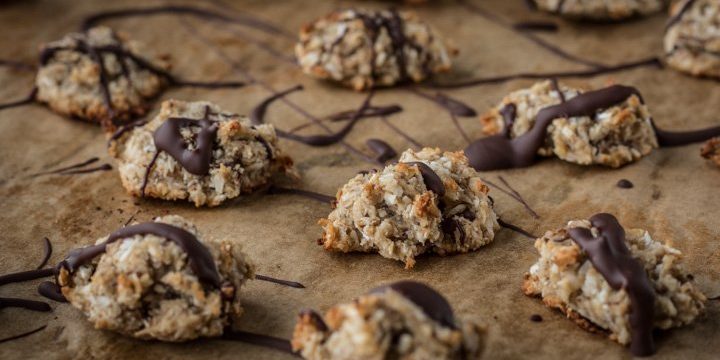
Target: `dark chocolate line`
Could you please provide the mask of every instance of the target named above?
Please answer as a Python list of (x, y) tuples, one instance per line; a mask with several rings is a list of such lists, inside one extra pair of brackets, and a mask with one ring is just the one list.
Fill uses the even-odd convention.
[(40, 263), (36, 269), (37, 270), (44, 268), (47, 264), (49, 260), (52, 255), (53, 251), (52, 245), (50, 241), (46, 236), (42, 239), (44, 240), (43, 245), (44, 243), (44, 254), (43, 258)]
[(264, 119), (268, 108), (273, 102), (290, 94), (294, 92), (303, 90), (305, 88), (303, 86), (298, 84), (285, 90), (278, 92), (273, 93), (273, 94), (262, 101), (256, 106), (254, 107), (249, 116), (251, 121), (254, 125), (259, 125), (264, 123)]
[(617, 187), (625, 189), (629, 189), (634, 187), (634, 185), (630, 180), (624, 179), (620, 179), (616, 184)]
[(0, 110), (2, 110), (10, 108), (17, 107), (30, 104), (34, 102), (36, 98), (37, 92), (37, 88), (35, 87), (34, 86), (29, 95), (22, 99), (8, 103), (0, 104)]
[(279, 35), (292, 38), (287, 32), (271, 24), (248, 15), (240, 15), (235, 17), (196, 7), (171, 5), (169, 6), (162, 6), (138, 8), (131, 8), (99, 12), (86, 18), (83, 22), (81, 27), (82, 31), (86, 31), (100, 22), (115, 18), (120, 18), (136, 16), (146, 16), (164, 14), (173, 14), (190, 15), (203, 18), (247, 26), (264, 32), (273, 35)]
[(256, 280), (270, 282), (295, 288), (304, 288), (306, 287), (302, 284), (298, 282), (280, 279), (258, 274), (256, 274), (255, 277)]
[(558, 95), (562, 103), (566, 102), (566, 100), (565, 95), (561, 89), (558, 81), (557, 78), (552, 78), (551, 81), (551, 85), (553, 89)]
[(460, 117), (473, 117), (477, 116), (476, 110), (470, 106), (456, 99), (454, 99), (442, 93), (437, 92), (432, 96), (414, 88), (410, 87), (406, 89), (411, 93), (417, 96), (430, 101), (445, 109), (445, 110), (454, 115)]
[(529, 206), (522, 197), (515, 193), (511, 190), (507, 190), (501, 186), (493, 182), (483, 178), (481, 178), (482, 181), (490, 186), (503, 193), (509, 196), (520, 203), (534, 218), (539, 219), (539, 215)]
[(72, 273), (80, 267), (105, 252), (108, 244), (137, 235), (151, 234), (168, 239), (176, 244), (187, 254), (189, 265), (201, 282), (216, 288), (221, 288), (221, 280), (211, 253), (193, 234), (179, 227), (159, 222), (148, 222), (124, 227), (109, 235), (105, 242), (83, 248), (71, 250), (67, 257), (57, 267), (63, 268)]
[(499, 218), (499, 216), (497, 220), (499, 225), (503, 227), (518, 233), (522, 235), (531, 239), (535, 239), (538, 237), (523, 229), (518, 226), (508, 223)]
[(53, 310), (47, 303), (43, 302), (25, 299), (17, 298), (10, 298), (0, 297), (0, 309), (10, 307), (18, 308), (22, 308), (33, 311), (40, 312), (49, 312)]
[(282, 53), (266, 43), (255, 39), (244, 32), (234, 28), (229, 28), (220, 24), (215, 24), (216, 28), (225, 31), (227, 31), (247, 42), (251, 43), (268, 54), (277, 59), (284, 62), (294, 66), (299, 66), (294, 56), (289, 56)]
[(411, 165), (417, 167), (423, 179), (423, 181), (427, 189), (435, 193), (438, 197), (438, 201), (442, 204), (442, 199), (446, 192), (444, 184), (441, 178), (434, 171), (431, 167), (426, 164), (422, 162), (417, 161), (415, 162), (404, 162), (403, 164)]
[(34, 64), (27, 63), (20, 61), (13, 60), (7, 59), (0, 59), (0, 66), (12, 68), (14, 70), (35, 71), (36, 69)]
[(422, 148), (425, 146), (419, 142), (396, 126), (391, 123), (387, 117), (381, 115), (381, 119), (386, 126), (387, 126), (396, 133), (403, 137), (406, 140), (411, 143), (413, 147), (417, 150)]
[(372, 150), (376, 155), (376, 159), (380, 162), (384, 163), (394, 158), (398, 155), (397, 151), (389, 144), (383, 140), (375, 138), (372, 138), (365, 141), (368, 148)]
[(655, 297), (655, 291), (642, 264), (634, 258), (626, 243), (625, 230), (613, 215), (605, 213), (601, 213), (592, 216), (589, 221), (599, 232), (597, 237), (593, 236), (591, 230), (586, 228), (575, 228), (569, 229), (568, 234), (588, 255), (589, 260), (597, 271), (601, 273), (610, 286), (615, 290), (625, 289), (631, 301), (630, 317), (631, 329), (631, 342), (630, 347), (633, 354), (637, 356), (650, 356), (656, 351), (652, 332), (653, 328)]
[(38, 294), (46, 298), (53, 300), (57, 302), (66, 303), (68, 302), (62, 293), (60, 288), (55, 282), (49, 281), (45, 281), (41, 283), (37, 287)]
[(524, 199), (518, 191), (516, 191), (502, 175), (498, 175), (499, 180), (505, 185), (508, 190), (510, 190), (531, 214), (534, 218), (539, 219), (540, 217), (529, 205)]
[(512, 138), (512, 130), (516, 119), (517, 113), (517, 106), (513, 103), (508, 103), (501, 108), (499, 112), (503, 118), (503, 135), (508, 138)]
[(653, 122), (653, 126), (658, 143), (661, 147), (673, 147), (687, 145), (708, 140), (714, 137), (720, 136), (720, 126), (712, 127), (698, 130), (684, 131), (668, 131), (658, 128)]
[(295, 189), (282, 187), (275, 185), (273, 185), (268, 188), (267, 193), (270, 194), (291, 194), (298, 195), (315, 200), (322, 203), (331, 204), (336, 201), (336, 197), (326, 195), (311, 191), (299, 189)]
[(146, 169), (146, 171), (144, 175), (143, 182), (140, 189), (140, 197), (145, 197), (145, 191), (149, 180), (149, 176), (157, 160), (160, 153), (160, 150), (158, 149), (153, 156)]
[(69, 175), (84, 174), (96, 172), (101, 171), (107, 171), (112, 170), (112, 166), (111, 165), (106, 163), (96, 167), (91, 168), (74, 170), (66, 171), (59, 173), (61, 175)]
[(238, 341), (250, 344), (269, 348), (285, 352), (292, 355), (300, 357), (297, 353), (293, 352), (291, 344), (289, 340), (279, 338), (271, 336), (236, 330), (227, 329), (223, 334), (221, 338), (225, 340)]
[[(204, 115), (202, 119), (196, 119), (173, 117), (166, 120), (154, 131), (153, 136), (154, 143), (158, 151), (164, 151), (173, 158), (188, 172), (195, 175), (203, 176), (208, 174), (212, 160), (212, 154), (215, 137), (218, 129), (217, 123), (209, 119), (210, 111), (210, 107), (206, 106)], [(196, 143), (195, 149), (189, 150), (181, 131), (182, 128), (186, 128), (191, 126), (199, 126), (200, 130), (196, 137), (195, 143)]]
[(369, 290), (368, 294), (378, 294), (383, 293), (389, 290), (395, 291), (419, 307), (431, 319), (446, 327), (453, 329), (457, 329), (452, 308), (448, 301), (439, 292), (424, 284), (419, 282), (408, 280), (391, 283)]
[(6, 274), (0, 276), (0, 286), (11, 283), (14, 283), (28, 281), (55, 275), (55, 269), (51, 268), (47, 268), (43, 269), (40, 269), (24, 271)]
[(0, 339), (0, 343), (3, 343), (22, 338), (32, 335), (43, 330), (48, 326), (46, 325), (41, 326), (41, 327), (16, 335)]
[(75, 164), (64, 167), (58, 169), (40, 172), (29, 175), (29, 177), (34, 177), (38, 176), (43, 175), (55, 174), (74, 169), (84, 167), (100, 160), (98, 157), (93, 157), (80, 163)]
[(513, 24), (512, 27), (517, 30), (524, 31), (532, 31), (553, 32), (557, 32), (559, 28), (557, 24), (553, 22), (547, 21), (522, 21)]
[(675, 15), (668, 20), (665, 26), (665, 32), (666, 32), (672, 27), (680, 21), (684, 15), (692, 6), (695, 1), (696, 0), (687, 0), (682, 6), (676, 15)]
[[(366, 118), (387, 116), (404, 111), (401, 106), (392, 104), (394, 105), (382, 106), (370, 106), (359, 116), (362, 118)], [(333, 122), (346, 121), (352, 119), (352, 116), (358, 111), (356, 109), (338, 112), (327, 116), (320, 121), (329, 122)], [(293, 133), (316, 124), (312, 121), (308, 121), (289, 130), (288, 133)]]
[(654, 66), (662, 69), (662, 62), (656, 57), (652, 57), (644, 59), (596, 69), (576, 71), (566, 71), (542, 73), (520, 73), (491, 77), (473, 79), (451, 83), (431, 83), (426, 86), (433, 88), (443, 88), (448, 89), (469, 87), (501, 83), (513, 80), (524, 79), (570, 78), (576, 77), (581, 78), (594, 77), (599, 75), (608, 74), (640, 67)]

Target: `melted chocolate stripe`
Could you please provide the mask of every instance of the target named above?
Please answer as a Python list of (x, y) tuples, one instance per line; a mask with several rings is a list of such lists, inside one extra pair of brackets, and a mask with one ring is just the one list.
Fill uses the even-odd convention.
[(396, 133), (401, 136), (406, 140), (411, 143), (413, 147), (417, 150), (418, 150), (424, 147), (424, 145), (423, 145), (408, 134), (396, 126), (391, 123), (387, 117), (381, 115), (381, 119), (385, 124), (387, 126)]
[(461, 117), (473, 117), (477, 116), (476, 110), (470, 106), (456, 99), (454, 99), (442, 93), (438, 92), (433, 95), (430, 95), (413, 88), (407, 89), (412, 93), (420, 97), (431, 101), (445, 109), (452, 114)]
[(43, 175), (54, 174), (74, 169), (84, 167), (99, 161), (99, 157), (93, 157), (89, 159), (79, 163), (53, 170), (40, 172), (29, 175), (32, 177)]
[(0, 66), (8, 67), (17, 70), (23, 70), (32, 71), (36, 70), (35, 65), (32, 64), (14, 60), (6, 59), (0, 59)]
[(678, 12), (674, 16), (669, 19), (665, 26), (665, 30), (666, 32), (672, 27), (680, 21), (684, 15), (692, 6), (695, 1), (696, 0), (687, 0), (682, 6)]
[(169, 224), (154, 222), (148, 222), (122, 228), (111, 234), (106, 241), (100, 244), (72, 250), (69, 254), (58, 266), (67, 270), (72, 273), (81, 266), (89, 262), (106, 251), (107, 245), (116, 241), (126, 239), (134, 236), (151, 234), (168, 239), (173, 242), (186, 252), (190, 266), (201, 282), (220, 289), (221, 281), (211, 253), (193, 234), (181, 228)]
[(40, 263), (36, 269), (37, 270), (39, 270), (46, 266), (49, 260), (52, 255), (53, 251), (52, 245), (50, 241), (47, 237), (43, 237), (44, 243), (43, 241), (44, 249), (44, 254), (43, 258)]
[[(387, 116), (404, 111), (401, 106), (392, 104), (394, 105), (380, 106), (370, 106), (359, 116), (362, 118), (366, 118)], [(356, 109), (338, 112), (327, 116), (321, 121), (328, 122), (337, 122), (350, 120), (357, 111)], [(311, 126), (316, 125), (316, 123), (312, 121), (308, 121), (289, 130), (288, 133), (294, 133)]]
[(106, 164), (101, 165), (96, 167), (84, 169), (81, 169), (65, 171), (64, 171), (58, 174), (62, 175), (68, 175), (83, 174), (96, 172), (101, 171), (107, 171), (112, 170), (112, 166), (111, 165), (106, 163)]
[(268, 276), (257, 274), (255, 276), (255, 280), (270, 282), (295, 288), (304, 288), (306, 287), (302, 284), (298, 282), (280, 279), (275, 278)]
[(335, 197), (322, 194), (306, 190), (298, 189), (286, 188), (275, 185), (273, 185), (267, 189), (267, 194), (291, 194), (303, 196), (323, 203), (331, 204), (336, 201)]
[(228, 330), (223, 333), (222, 339), (242, 342), (265, 347), (285, 352), (297, 356), (299, 355), (292, 351), (292, 347), (290, 341), (288, 340), (271, 336), (242, 331), (228, 329)]
[(513, 28), (517, 30), (528, 31), (536, 31), (553, 32), (557, 32), (559, 28), (557, 24), (552, 22), (546, 21), (522, 21), (524, 22), (519, 22), (512, 24)]
[(32, 335), (43, 330), (48, 326), (44, 325), (40, 327), (26, 332), (0, 339), (0, 343), (3, 343), (22, 338)]
[(8, 298), (0, 297), (0, 309), (9, 307), (22, 308), (33, 311), (42, 312), (48, 312), (53, 310), (47, 303), (43, 302), (25, 299), (17, 298)]
[(446, 299), (439, 293), (427, 285), (413, 281), (407, 280), (393, 283), (370, 290), (367, 294), (378, 294), (383, 293), (389, 290), (395, 291), (422, 309), (425, 314), (431, 319), (445, 326), (453, 329), (457, 329), (452, 308)]
[(366, 145), (376, 154), (376, 159), (380, 162), (384, 163), (398, 155), (397, 153), (391, 145), (381, 139), (371, 138), (366, 141)]
[[(213, 146), (218, 127), (217, 123), (209, 119), (209, 106), (207, 106), (203, 119), (173, 118), (169, 118), (154, 132), (153, 137), (156, 148), (160, 151), (164, 151), (176, 160), (184, 169), (193, 174), (201, 176), (208, 174), (212, 160), (212, 154)], [(189, 150), (181, 133), (181, 128), (189, 127), (194, 125), (200, 125), (200, 131), (197, 135), (195, 150)]]
[(517, 226), (510, 223), (506, 222), (500, 218), (497, 219), (499, 225), (503, 227), (518, 233), (531, 239), (535, 239), (538, 237), (531, 233)]
[(65, 303), (68, 302), (62, 293), (61, 289), (55, 282), (49, 281), (45, 281), (40, 283), (37, 289), (39, 295), (57, 302)]
[(632, 326), (630, 347), (633, 354), (637, 356), (648, 356), (655, 352), (654, 340), (652, 335), (655, 299), (655, 293), (647, 274), (642, 264), (633, 257), (625, 242), (625, 231), (613, 215), (605, 213), (595, 215), (590, 218), (591, 225), (599, 230), (599, 236), (595, 238), (589, 228), (573, 228), (568, 231), (570, 236), (588, 255), (589, 259), (595, 268), (600, 272), (611, 287), (616, 290), (625, 289), (631, 301), (630, 322)]
[(452, 83), (434, 83), (427, 85), (433, 88), (443, 88), (452, 89), (501, 83), (513, 80), (524, 79), (570, 78), (576, 77), (581, 78), (591, 77), (640, 67), (653, 66), (661, 68), (662, 64), (656, 56), (651, 58), (643, 59), (637, 61), (624, 63), (613, 66), (610, 66), (588, 70), (540, 73), (519, 73), (507, 75), (474, 79)]
[(22, 282), (52, 276), (55, 274), (55, 269), (50, 268), (43, 269), (31, 270), (13, 273), (7, 274), (0, 276), (0, 286), (11, 283)]
[(441, 178), (433, 171), (431, 167), (426, 164), (422, 162), (416, 161), (418, 162), (404, 162), (403, 164), (416, 166), (421, 174), (425, 185), (427, 189), (435, 193), (438, 197), (441, 202), (444, 195), (445, 195), (446, 191), (444, 184)]
[(720, 136), (720, 126), (691, 131), (668, 131), (660, 129), (653, 123), (653, 127), (659, 144), (662, 147), (670, 147), (681, 146), (704, 141), (714, 137)]
[(269, 106), (275, 101), (292, 93), (298, 91), (305, 89), (302, 85), (297, 85), (282, 91), (273, 94), (269, 97), (265, 99), (256, 106), (251, 112), (249, 117), (253, 125), (258, 125), (263, 124), (264, 122), (265, 115)]
[(0, 110), (2, 110), (10, 108), (17, 107), (33, 103), (35, 101), (37, 93), (37, 88), (33, 87), (29, 95), (22, 99), (8, 103), (0, 104)]

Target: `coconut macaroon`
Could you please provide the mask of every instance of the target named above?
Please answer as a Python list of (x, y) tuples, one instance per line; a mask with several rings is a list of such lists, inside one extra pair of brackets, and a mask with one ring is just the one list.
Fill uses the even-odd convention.
[(581, 20), (602, 21), (618, 21), (659, 12), (667, 6), (669, 0), (530, 0), (536, 5), (538, 9), (556, 14), (566, 18)]
[(301, 29), (295, 51), (299, 63), (306, 74), (320, 78), (335, 81), (358, 90), (387, 86), (410, 81), (419, 82), (438, 72), (448, 71), (451, 66), (450, 56), (457, 52), (446, 44), (433, 28), (423, 22), (413, 12), (390, 10), (374, 11), (359, 9), (347, 9), (333, 12), (305, 26)]
[(226, 241), (204, 241), (191, 223), (179, 216), (165, 216), (148, 223), (131, 225), (98, 240), (94, 246), (74, 250), (58, 267), (57, 281), (62, 293), (71, 304), (82, 311), (96, 328), (110, 330), (135, 338), (168, 341), (184, 341), (202, 337), (218, 336), (229, 323), (238, 319), (243, 312), (240, 301), (240, 287), (249, 279), (254, 277), (253, 267), (238, 246)]
[[(598, 109), (592, 116), (564, 117), (555, 118), (547, 128), (545, 144), (537, 151), (540, 156), (556, 156), (563, 160), (582, 165), (590, 165), (597, 164), (616, 168), (638, 160), (652, 151), (658, 144), (649, 111), (639, 95), (633, 94), (623, 101), (610, 107)], [(542, 109), (563, 103), (586, 92), (565, 86), (551, 80), (535, 83), (532, 87), (515, 91), (506, 96), (500, 103), (481, 118), (484, 132), (489, 135), (503, 134), (509, 138), (516, 138), (528, 132), (535, 123), (536, 117)]]
[(682, 268), (680, 251), (668, 245), (652, 239), (649, 233), (641, 228), (624, 230), (614, 217), (608, 214), (598, 214), (587, 220), (570, 221), (564, 228), (549, 232), (534, 242), (540, 258), (526, 274), (522, 289), (526, 295), (540, 297), (547, 306), (560, 310), (586, 330), (607, 333), (612, 340), (624, 345), (631, 344), (631, 348), (636, 355), (647, 355), (653, 352), (652, 329), (667, 329), (689, 324), (703, 311), (706, 298), (694, 285), (692, 276)]
[(326, 250), (341, 252), (377, 252), (384, 257), (404, 262), (407, 269), (415, 265), (415, 257), (424, 253), (433, 253), (444, 255), (473, 251), (492, 241), (499, 226), (491, 199), (488, 195), (489, 189), (481, 180), (478, 173), (468, 165), (467, 159), (462, 152), (442, 152), (438, 149), (426, 148), (418, 152), (407, 150), (401, 156), (398, 163), (387, 166), (381, 170), (357, 175), (337, 192), (335, 208), (326, 219), (318, 221), (323, 228), (322, 239), (318, 241)]
[(671, 11), (671, 19), (667, 26), (664, 40), (665, 60), (670, 66), (677, 70), (694, 76), (720, 78), (720, 26), (720, 2), (713, 0), (686, 0), (675, 3)]
[(239, 195), (252, 192), (270, 182), (274, 175), (288, 172), (293, 174), (291, 159), (283, 154), (278, 145), (278, 141), (274, 126), (267, 124), (253, 125), (247, 117), (222, 111), (218, 106), (208, 102), (187, 102), (170, 100), (164, 102), (158, 115), (149, 122), (126, 127), (115, 133), (111, 139), (109, 152), (118, 162), (118, 168), (123, 185), (131, 195), (173, 200), (187, 200), (198, 206), (216, 206)]
[(38, 73), (36, 78), (37, 100), (47, 104), (52, 110), (63, 115), (91, 122), (100, 123), (108, 120), (123, 121), (145, 114), (147, 110), (146, 100), (159, 94), (169, 82), (155, 70), (166, 71), (170, 65), (163, 60), (149, 57), (140, 44), (106, 27), (97, 27), (81, 33), (70, 33), (60, 40), (46, 44), (42, 48)]
[(411, 281), (401, 281), (374, 289), (351, 302), (337, 305), (331, 308), (324, 317), (311, 310), (303, 311), (300, 315), (293, 334), (292, 345), (293, 349), (306, 359), (318, 360), (333, 359), (472, 359), (479, 358), (484, 348), (486, 333), (484, 328), (471, 322), (461, 322), (457, 320), (450, 305), (442, 295), (426, 285)]

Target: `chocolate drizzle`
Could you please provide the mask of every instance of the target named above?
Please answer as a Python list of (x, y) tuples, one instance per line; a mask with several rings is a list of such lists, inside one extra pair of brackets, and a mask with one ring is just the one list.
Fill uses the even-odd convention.
[(508, 138), (511, 138), (512, 130), (517, 114), (517, 106), (513, 103), (508, 103), (502, 107), (499, 111), (503, 119), (503, 135)]
[(323, 203), (332, 204), (336, 201), (335, 197), (330, 196), (311, 191), (298, 189), (286, 188), (274, 185), (273, 185), (268, 188), (267, 193), (270, 194), (293, 194), (298, 195), (318, 201)]
[(292, 351), (292, 347), (290, 341), (288, 340), (266, 335), (259, 334), (243, 331), (227, 329), (222, 335), (222, 339), (227, 340), (244, 342), (285, 352), (297, 356), (297, 354)]
[(3, 343), (22, 338), (26, 337), (41, 331), (45, 329), (48, 325), (44, 325), (32, 330), (19, 334), (0, 339), (0, 343)]
[(306, 287), (302, 284), (298, 282), (280, 279), (275, 278), (268, 276), (257, 274), (256, 273), (255, 278), (256, 280), (269, 282), (295, 288), (304, 288)]
[(403, 164), (416, 166), (422, 175), (423, 181), (427, 189), (435, 193), (441, 201), (446, 191), (444, 184), (441, 178), (433, 171), (431, 167), (426, 164), (422, 162), (404, 162)]
[(50, 241), (47, 237), (43, 237), (44, 250), (44, 254), (43, 258), (40, 263), (36, 269), (37, 270), (39, 270), (46, 266), (49, 260), (52, 255), (53, 251), (52, 245)]
[(661, 147), (672, 147), (681, 146), (704, 141), (708, 140), (714, 137), (720, 136), (720, 126), (712, 127), (698, 130), (686, 131), (668, 131), (660, 129), (653, 123), (653, 126), (658, 142)]
[(397, 156), (397, 152), (386, 142), (380, 139), (373, 138), (367, 140), (366, 144), (376, 155), (376, 159), (380, 162), (384, 163), (393, 158)]
[(55, 282), (49, 281), (45, 281), (40, 283), (37, 290), (39, 295), (57, 302), (65, 303), (68, 302), (62, 293), (61, 289)]
[(446, 299), (439, 293), (430, 287), (422, 283), (408, 280), (391, 283), (371, 290), (370, 289), (369, 294), (380, 294), (390, 290), (398, 293), (422, 309), (425, 314), (431, 319), (445, 326), (453, 329), (457, 329), (452, 308)]
[[(172, 157), (181, 164), (184, 169), (193, 174), (201, 176), (209, 174), (214, 140), (218, 128), (217, 124), (209, 119), (210, 107), (206, 106), (204, 117), (200, 120), (184, 118), (169, 118), (154, 132), (153, 137), (156, 148), (160, 151), (165, 151)], [(181, 132), (181, 128), (192, 126), (193, 125), (199, 125), (200, 129), (196, 141), (196, 147), (193, 151), (188, 149)]]
[(522, 235), (531, 239), (535, 239), (538, 237), (520, 227), (507, 222), (506, 222), (500, 218), (497, 219), (499, 225), (503, 227), (518, 233)]
[(48, 312), (52, 310), (48, 303), (18, 298), (8, 298), (0, 297), (0, 309), (9, 307), (22, 308), (34, 311), (41, 312)]
[(630, 180), (624, 179), (622, 179), (618, 181), (616, 185), (617, 187), (625, 189), (629, 189), (634, 187), (634, 185)]
[(512, 24), (513, 28), (517, 30), (528, 31), (558, 32), (558, 26), (556, 23), (547, 21), (522, 21), (524, 22), (519, 22)]
[(675, 15), (669, 19), (665, 26), (665, 31), (667, 31), (681, 20), (685, 13), (687, 13), (692, 6), (694, 4), (695, 0), (686, 0), (686, 1)]
[(563, 103), (544, 108), (538, 112), (533, 127), (526, 133), (510, 140), (503, 135), (496, 135), (476, 140), (465, 149), (470, 165), (477, 170), (482, 171), (504, 169), (530, 166), (537, 160), (537, 152), (544, 142), (548, 125), (555, 119), (562, 117), (590, 116), (601, 110), (620, 103), (633, 95), (641, 96), (635, 88), (619, 85), (614, 85), (603, 89), (583, 93)]
[(186, 252), (190, 266), (202, 283), (217, 288), (221, 288), (221, 281), (211, 253), (193, 234), (181, 228), (168, 224), (156, 222), (148, 222), (122, 228), (111, 234), (105, 242), (83, 248), (71, 250), (68, 256), (57, 266), (72, 273), (80, 267), (105, 252), (108, 244), (137, 235), (145, 235), (150, 234), (165, 238), (173, 242)]
[(596, 238), (588, 228), (573, 228), (568, 231), (570, 236), (588, 255), (589, 260), (614, 290), (626, 290), (631, 302), (630, 321), (632, 328), (631, 335), (632, 339), (630, 347), (633, 354), (637, 356), (650, 356), (656, 351), (652, 334), (654, 313), (655, 295), (653, 287), (643, 266), (638, 260), (634, 259), (626, 243), (624, 229), (613, 215), (605, 213), (601, 213), (590, 217), (590, 223), (600, 232)]
[(26, 96), (26, 97), (19, 100), (7, 103), (1, 104), (0, 105), (0, 110), (21, 106), (33, 103), (36, 99), (37, 92), (37, 88), (34, 87), (31, 91), (29, 95)]

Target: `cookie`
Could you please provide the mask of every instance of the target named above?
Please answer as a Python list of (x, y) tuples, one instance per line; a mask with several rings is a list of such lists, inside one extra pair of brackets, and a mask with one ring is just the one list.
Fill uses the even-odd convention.
[(163, 102), (159, 115), (144, 125), (125, 127), (116, 133), (110, 143), (109, 152), (117, 160), (119, 173), (124, 187), (131, 195), (171, 200), (187, 200), (198, 206), (216, 206), (230, 199), (252, 192), (269, 183), (273, 176), (287, 172), (292, 173), (292, 161), (279, 149), (277, 136), (273, 126), (268, 124), (253, 125), (247, 117), (222, 111), (218, 106), (208, 102), (187, 102), (171, 100)]
[(713, 0), (688, 0), (674, 4), (672, 8), (670, 21), (667, 26), (664, 40), (665, 60), (669, 66), (679, 71), (695, 76), (701, 77), (720, 78), (720, 24), (720, 2)]
[(606, 21), (617, 21), (635, 17), (642, 16), (658, 12), (665, 8), (668, 2), (667, 0), (531, 0), (537, 8), (567, 18), (579, 20)]
[(140, 339), (152, 339), (175, 342), (220, 335), (228, 324), (242, 315), (243, 311), (240, 301), (240, 289), (247, 279), (255, 277), (253, 267), (235, 243), (202, 240), (191, 223), (179, 216), (163, 216), (151, 222), (127, 226), (97, 241), (96, 245), (75, 250), (59, 265), (57, 281), (65, 298), (83, 313), (96, 328), (109, 330)]
[(720, 166), (720, 138), (715, 137), (711, 139), (704, 143), (701, 149), (701, 153), (702, 157), (710, 160), (717, 165)]
[(334, 12), (307, 25), (301, 29), (295, 51), (298, 62), (306, 74), (322, 79), (334, 81), (358, 90), (394, 85), (407, 82), (419, 82), (438, 72), (448, 71), (451, 66), (451, 56), (456, 51), (444, 43), (437, 32), (411, 12), (391, 10), (375, 11), (356, 9), (348, 9)]
[(428, 286), (414, 281), (400, 281), (372, 290), (351, 302), (337, 305), (331, 308), (324, 317), (311, 310), (302, 311), (295, 327), (292, 342), (293, 349), (307, 359), (317, 360), (330, 359), (472, 359), (479, 358), (484, 347), (486, 333), (484, 328), (470, 322), (461, 322), (457, 320), (450, 305), (444, 297)]
[[(592, 116), (556, 117), (547, 128), (544, 142), (536, 153), (542, 156), (555, 156), (565, 161), (582, 165), (602, 165), (616, 168), (635, 161), (649, 154), (658, 144), (649, 111), (639, 95), (633, 94), (617, 104), (594, 111)], [(534, 84), (529, 88), (515, 91), (506, 96), (499, 104), (481, 117), (484, 132), (489, 135), (503, 134), (510, 139), (518, 138), (532, 129), (541, 110), (566, 102), (588, 92), (558, 84), (556, 81), (548, 80)]]
[(648, 355), (654, 352), (652, 329), (667, 329), (689, 324), (703, 312), (705, 297), (694, 285), (692, 276), (683, 269), (679, 250), (653, 239), (645, 229), (624, 229), (611, 214), (598, 214), (587, 220), (570, 221), (564, 228), (549, 232), (534, 242), (540, 258), (526, 274), (522, 288), (526, 295), (541, 297), (547, 306), (558, 309), (586, 329), (609, 334), (609, 338), (623, 345), (630, 345), (635, 355)]
[(398, 163), (389, 165), (381, 170), (358, 174), (337, 192), (336, 208), (325, 218), (318, 222), (323, 228), (322, 238), (319, 242), (326, 250), (340, 252), (376, 252), (384, 257), (404, 262), (406, 268), (412, 268), (418, 255), (425, 253), (444, 255), (473, 251), (491, 242), (499, 226), (491, 199), (488, 195), (489, 189), (481, 180), (478, 173), (469, 166), (466, 158), (462, 152), (442, 152), (438, 149), (426, 148), (418, 152), (407, 150), (401, 156)]
[(37, 100), (46, 104), (54, 111), (63, 115), (96, 123), (106, 122), (111, 119), (116, 122), (122, 122), (145, 114), (147, 110), (146, 101), (158, 95), (168, 84), (168, 80), (152, 69), (166, 70), (170, 67), (166, 62), (148, 57), (139, 43), (128, 39), (106, 27), (96, 27), (82, 33), (71, 33), (59, 40), (43, 45), (40, 57), (40, 64), (36, 78)]

